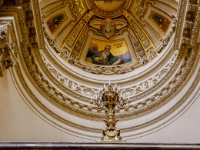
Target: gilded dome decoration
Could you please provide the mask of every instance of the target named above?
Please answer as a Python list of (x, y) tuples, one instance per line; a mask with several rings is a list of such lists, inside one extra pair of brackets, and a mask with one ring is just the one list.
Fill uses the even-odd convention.
[(123, 11), (127, 9), (131, 2), (131, 0), (84, 0), (86, 5), (87, 5), (88, 8), (94, 12), (94, 14), (100, 17), (107, 18), (109, 16), (110, 18), (114, 18), (117, 17), (123, 13)]
[[(125, 108), (115, 108), (115, 116), (119, 121), (117, 125), (121, 132), (121, 136), (125, 140), (137, 138), (149, 134), (158, 130), (169, 124), (188, 108), (194, 102), (199, 80), (199, 55), (198, 46), (199, 42), (198, 38), (199, 28), (198, 24), (199, 16), (196, 8), (199, 7), (199, 1), (175, 0), (166, 1), (162, 0), (54, 0), (33, 0), (24, 4), (25, 12), (20, 11), (16, 11), (20, 24), (18, 27), (20, 37), (19, 39), (20, 47), (16, 53), (20, 55), (19, 65), (12, 69), (11, 73), (23, 98), (33, 111), (50, 124), (64, 132), (86, 139), (98, 141), (101, 137), (104, 126), (103, 121), (105, 118), (105, 111), (99, 110), (93, 105), (93, 101), (101, 90), (103, 85), (113, 84), (117, 83), (119, 95), (129, 99), (129, 103)], [(1, 10), (8, 11), (6, 7)]]
[[(87, 0), (81, 1), (77, 0), (71, 3), (72, 8), (68, 8), (68, 2), (63, 4), (67, 5), (57, 11), (46, 14), (44, 18), (45, 22), (44, 26), (46, 34), (49, 38), (51, 35), (56, 38), (51, 40), (55, 41), (54, 48), (55, 50), (55, 44), (59, 56), (67, 63), (71, 64), (88, 72), (96, 74), (119, 74), (129, 72), (137, 68), (149, 63), (159, 55), (163, 48), (162, 43), (165, 39), (169, 40), (174, 31), (174, 26), (176, 22), (174, 20), (176, 13), (176, 5), (169, 7), (169, 3), (154, 2), (150, 0), (133, 1), (125, 0)], [(110, 55), (99, 58), (94, 55), (103, 54), (103, 50), (106, 45), (110, 45), (111, 47)], [(117, 60), (123, 60), (115, 63), (105, 63), (105, 60), (110, 59), (111, 56)], [(165, 10), (157, 9), (157, 5), (162, 5), (168, 9)], [(57, 6), (60, 2), (56, 2), (57, 4), (53, 3), (51, 4)], [(120, 43), (124, 43), (123, 45), (120, 49)], [(125, 51), (128, 53), (123, 53), (119, 51)], [(170, 15), (168, 10), (172, 10)], [(99, 62), (93, 58), (99, 59)], [(62, 12), (67, 10), (67, 13)], [(43, 10), (47, 9), (46, 6)], [(84, 9), (85, 13), (82, 13)], [(98, 67), (98, 69), (94, 69)]]

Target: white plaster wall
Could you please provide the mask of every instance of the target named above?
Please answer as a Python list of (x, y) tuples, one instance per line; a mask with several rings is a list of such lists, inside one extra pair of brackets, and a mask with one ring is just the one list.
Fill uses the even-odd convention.
[(198, 98), (189, 109), (176, 120), (169, 125), (158, 131), (149, 135), (136, 139), (130, 140), (130, 142), (137, 142), (141, 143), (145, 142), (150, 143), (158, 143), (156, 142), (165, 143), (200, 143), (200, 108), (199, 110), (200, 104), (200, 95)]
[(80, 142), (87, 142), (87, 140), (72, 136), (57, 129), (47, 123), (35, 114), (26, 104), (18, 93), (11, 79), (10, 74), (8, 70), (4, 71), (4, 75), (5, 76), (0, 78), (0, 141), (6, 141), (23, 142), (21, 141), (30, 142), (30, 141), (34, 142), (38, 141), (43, 142), (47, 141), (48, 142), (75, 142), (73, 141)]
[[(10, 74), (7, 69), (4, 73), (4, 77), (0, 77), (0, 141), (28, 142), (29, 141), (33, 142), (37, 141), (44, 142), (93, 142), (86, 139), (82, 139), (68, 134), (61, 131), (55, 128), (44, 121), (33, 112), (26, 104), (20, 96), (17, 91), (11, 79)], [(137, 139), (133, 139), (126, 142), (143, 143), (195, 143), (200, 142), (200, 108), (199, 110), (200, 104), (200, 96), (189, 109), (178, 119), (169, 125), (162, 129), (156, 132)]]

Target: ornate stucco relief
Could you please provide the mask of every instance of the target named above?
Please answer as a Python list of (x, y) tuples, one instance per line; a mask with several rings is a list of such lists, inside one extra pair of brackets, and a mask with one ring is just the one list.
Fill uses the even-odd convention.
[(9, 21), (5, 20), (1, 20), (1, 17), (0, 19), (0, 75), (2, 78), (4, 69), (7, 69), (16, 65), (18, 61), (18, 60), (15, 48), (15, 44), (13, 43), (15, 36), (12, 30), (13, 30), (12, 24), (12, 20)]
[[(71, 89), (73, 91), (84, 96), (89, 97), (94, 96), (98, 91), (98, 89), (92, 89), (86, 86), (78, 84), (79, 83), (73, 82), (71, 81), (69, 77), (67, 77), (61, 73), (55, 68), (52, 66), (41, 52), (41, 55), (45, 65), (49, 71), (55, 78), (59, 82), (67, 88)], [(121, 91), (125, 92), (126, 90), (131, 91), (133, 91), (131, 95), (128, 96), (133, 96), (141, 93), (154, 86), (155, 86), (156, 83), (163, 79), (168, 72), (172, 67), (175, 62), (178, 55), (178, 52), (176, 52), (169, 62), (162, 70), (158, 72), (153, 76), (151, 78), (147, 79), (144, 81), (128, 88), (121, 89)], [(88, 92), (84, 93), (85, 89), (87, 89)]]
[[(92, 80), (85, 78), (67, 69), (56, 63), (55, 55), (55, 51), (51, 53), (44, 47), (48, 48), (44, 40), (42, 27), (39, 8), (39, 3), (34, 0), (29, 5), (25, 4), (25, 10), (20, 10), (15, 7), (8, 8), (4, 6), (3, 11), (16, 11), (16, 16), (19, 20), (20, 24), (20, 33), (22, 36), (23, 43), (21, 43), (21, 48), (19, 48), (20, 64), (17, 68), (13, 68), (17, 73), (12, 75), (18, 78), (21, 85), (22, 93), (30, 97), (30, 99), (25, 102), (32, 103), (40, 109), (43, 114), (41, 116), (63, 131), (69, 131), (74, 134), (77, 135), (76, 129), (89, 132), (100, 133), (101, 130), (99, 126), (95, 128), (77, 124), (75, 120), (67, 120), (64, 115), (69, 114), (74, 117), (78, 116), (78, 117), (86, 122), (90, 121), (97, 122), (104, 119), (105, 113), (102, 111), (98, 111), (94, 106), (90, 104), (90, 98), (94, 96), (98, 91), (100, 84), (97, 77)], [(120, 109), (116, 110), (117, 117), (122, 121), (133, 121), (133, 119), (138, 119), (145, 115), (152, 115), (156, 109), (162, 110), (161, 107), (166, 105), (173, 100), (173, 97), (180, 92), (186, 86), (188, 82), (193, 81), (191, 77), (195, 70), (197, 72), (193, 83), (186, 94), (181, 97), (174, 106), (170, 107), (168, 111), (164, 112), (157, 117), (147, 122), (139, 122), (138, 125), (132, 124), (129, 126), (123, 126), (121, 131), (128, 133), (128, 132), (144, 129), (146, 133), (153, 124), (158, 124), (165, 118), (171, 115), (174, 112), (183, 110), (178, 110), (180, 106), (185, 104), (192, 93), (199, 80), (199, 73), (196, 67), (199, 63), (199, 54), (198, 45), (193, 45), (197, 39), (199, 13), (197, 13), (196, 18), (194, 22), (194, 26), (188, 27), (194, 30), (188, 38), (192, 38), (193, 43), (185, 43), (180, 47), (180, 51), (169, 50), (169, 52), (163, 52), (165, 48), (169, 48), (170, 40), (173, 40), (174, 26), (171, 30), (162, 43), (159, 48), (155, 50), (158, 53), (169, 58), (161, 58), (159, 63), (152, 70), (140, 75), (136, 78), (130, 77), (122, 78), (118, 85), (122, 85), (121, 92), (125, 95), (130, 97), (130, 105), (124, 109)], [(189, 36), (181, 30), (176, 36), (174, 40)], [(26, 83), (27, 79), (29, 84), (32, 84), (36, 93), (33, 93)], [(56, 107), (52, 110), (48, 108), (45, 102), (49, 103)], [(178, 25), (180, 20), (185, 17), (180, 15), (178, 18)], [(55, 110), (61, 110), (63, 114), (57, 114)], [(25, 15), (27, 12), (32, 12), (33, 16)], [(98, 136), (89, 135), (90, 138), (98, 138)], [(39, 98), (39, 96), (43, 97), (43, 104)], [(127, 136), (134, 137), (133, 133)], [(192, 8), (189, 12), (197, 10)], [(186, 7), (180, 7), (180, 11)], [(87, 136), (84, 133), (79, 136)], [(33, 110), (37, 112), (39, 110)], [(34, 38), (28, 36), (30, 35)]]

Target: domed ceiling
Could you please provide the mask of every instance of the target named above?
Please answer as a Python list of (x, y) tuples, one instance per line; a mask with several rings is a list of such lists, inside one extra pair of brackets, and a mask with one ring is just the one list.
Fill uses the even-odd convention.
[[(44, 1), (41, 2), (42, 6), (42, 17), (44, 20), (45, 31), (50, 43), (54, 40), (53, 47), (60, 57), (68, 63), (75, 65), (74, 66), (79, 67), (88, 72), (96, 74), (119, 74), (129, 72), (138, 67), (141, 67), (151, 62), (159, 55), (163, 48), (163, 41), (167, 39), (168, 42), (174, 30), (174, 25), (177, 9), (177, 3), (174, 1), (165, 2), (161, 1), (156, 1), (142, 0), (138, 1), (128, 0), (89, 0), (77, 1), (79, 0), (73, 2), (67, 1), (58, 1), (51, 3)], [(103, 55), (105, 51), (106, 45), (110, 47), (111, 58)]]
[[(19, 68), (15, 73), (21, 81), (18, 85), (22, 92), (28, 105), (42, 118), (50, 124), (59, 129), (70, 134), (83, 138), (94, 140), (99, 140), (102, 135), (102, 131), (105, 127), (103, 120), (106, 116), (104, 109), (100, 110), (94, 105), (93, 101), (103, 85), (107, 86), (109, 81), (112, 85), (117, 84), (119, 93), (124, 97), (129, 97), (129, 103), (123, 108), (116, 109), (116, 116), (119, 121), (116, 126), (120, 129), (124, 140), (136, 138), (156, 131), (170, 123), (178, 117), (182, 112), (188, 108), (195, 99), (193, 94), (195, 88), (198, 83), (198, 68), (195, 73), (195, 66), (199, 66), (198, 59), (198, 48), (197, 43), (198, 24), (195, 18), (199, 17), (196, 9), (199, 2), (195, 1), (159, 0), (40, 0), (39, 4), (33, 0), (31, 7), (27, 7), (26, 14), (26, 23), (29, 30), (29, 39), (31, 46), (22, 45), (22, 52), (21, 59), (23, 60), (21, 66), (23, 68), (20, 74)], [(32, 27), (31, 21), (34, 21), (35, 29), (36, 41), (31, 31)], [(28, 17), (33, 18), (30, 16), (34, 16), (34, 20), (29, 20)]]

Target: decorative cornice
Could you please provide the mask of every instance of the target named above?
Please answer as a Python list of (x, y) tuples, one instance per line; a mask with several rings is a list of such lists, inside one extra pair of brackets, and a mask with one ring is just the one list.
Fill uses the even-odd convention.
[[(96, 93), (97, 95), (98, 89), (99, 88), (93, 89), (95, 88), (88, 88), (87, 86), (83, 85), (80, 84), (74, 81), (70, 81), (72, 80), (68, 77), (64, 75), (55, 68), (49, 62), (41, 51), (42, 60), (43, 58), (44, 63), (48, 70), (60, 84), (64, 85), (65, 87), (70, 89), (77, 94), (88, 97), (95, 96)], [(122, 92), (126, 95), (127, 95), (125, 91), (133, 91), (133, 93), (129, 96), (133, 97), (132, 96), (140, 94), (148, 89), (153, 87), (157, 83), (162, 80), (171, 69), (177, 58), (178, 54), (178, 52), (176, 52), (171, 58), (168, 64), (167, 64), (158, 72), (149, 78), (148, 78), (141, 82), (131, 86), (128, 87), (130, 88), (125, 88), (121, 89)], [(69, 86), (69, 82), (71, 82), (70, 84), (74, 86), (74, 88), (70, 88)], [(85, 89), (89, 89), (87, 91), (90, 93), (85, 92)], [(96, 70), (97, 72), (98, 68), (95, 68)], [(127, 71), (129, 70), (124, 70)], [(80, 90), (75, 90), (78, 89)], [(88, 94), (90, 95), (87, 95)]]
[(179, 50), (181, 45), (182, 39), (181, 41), (183, 29), (182, 27), (185, 21), (185, 18), (187, 11), (185, 11), (187, 7), (188, 1), (189, 0), (182, 0), (181, 2), (180, 0), (179, 7), (178, 18), (176, 30), (176, 34), (174, 44), (174, 48), (172, 49)]

